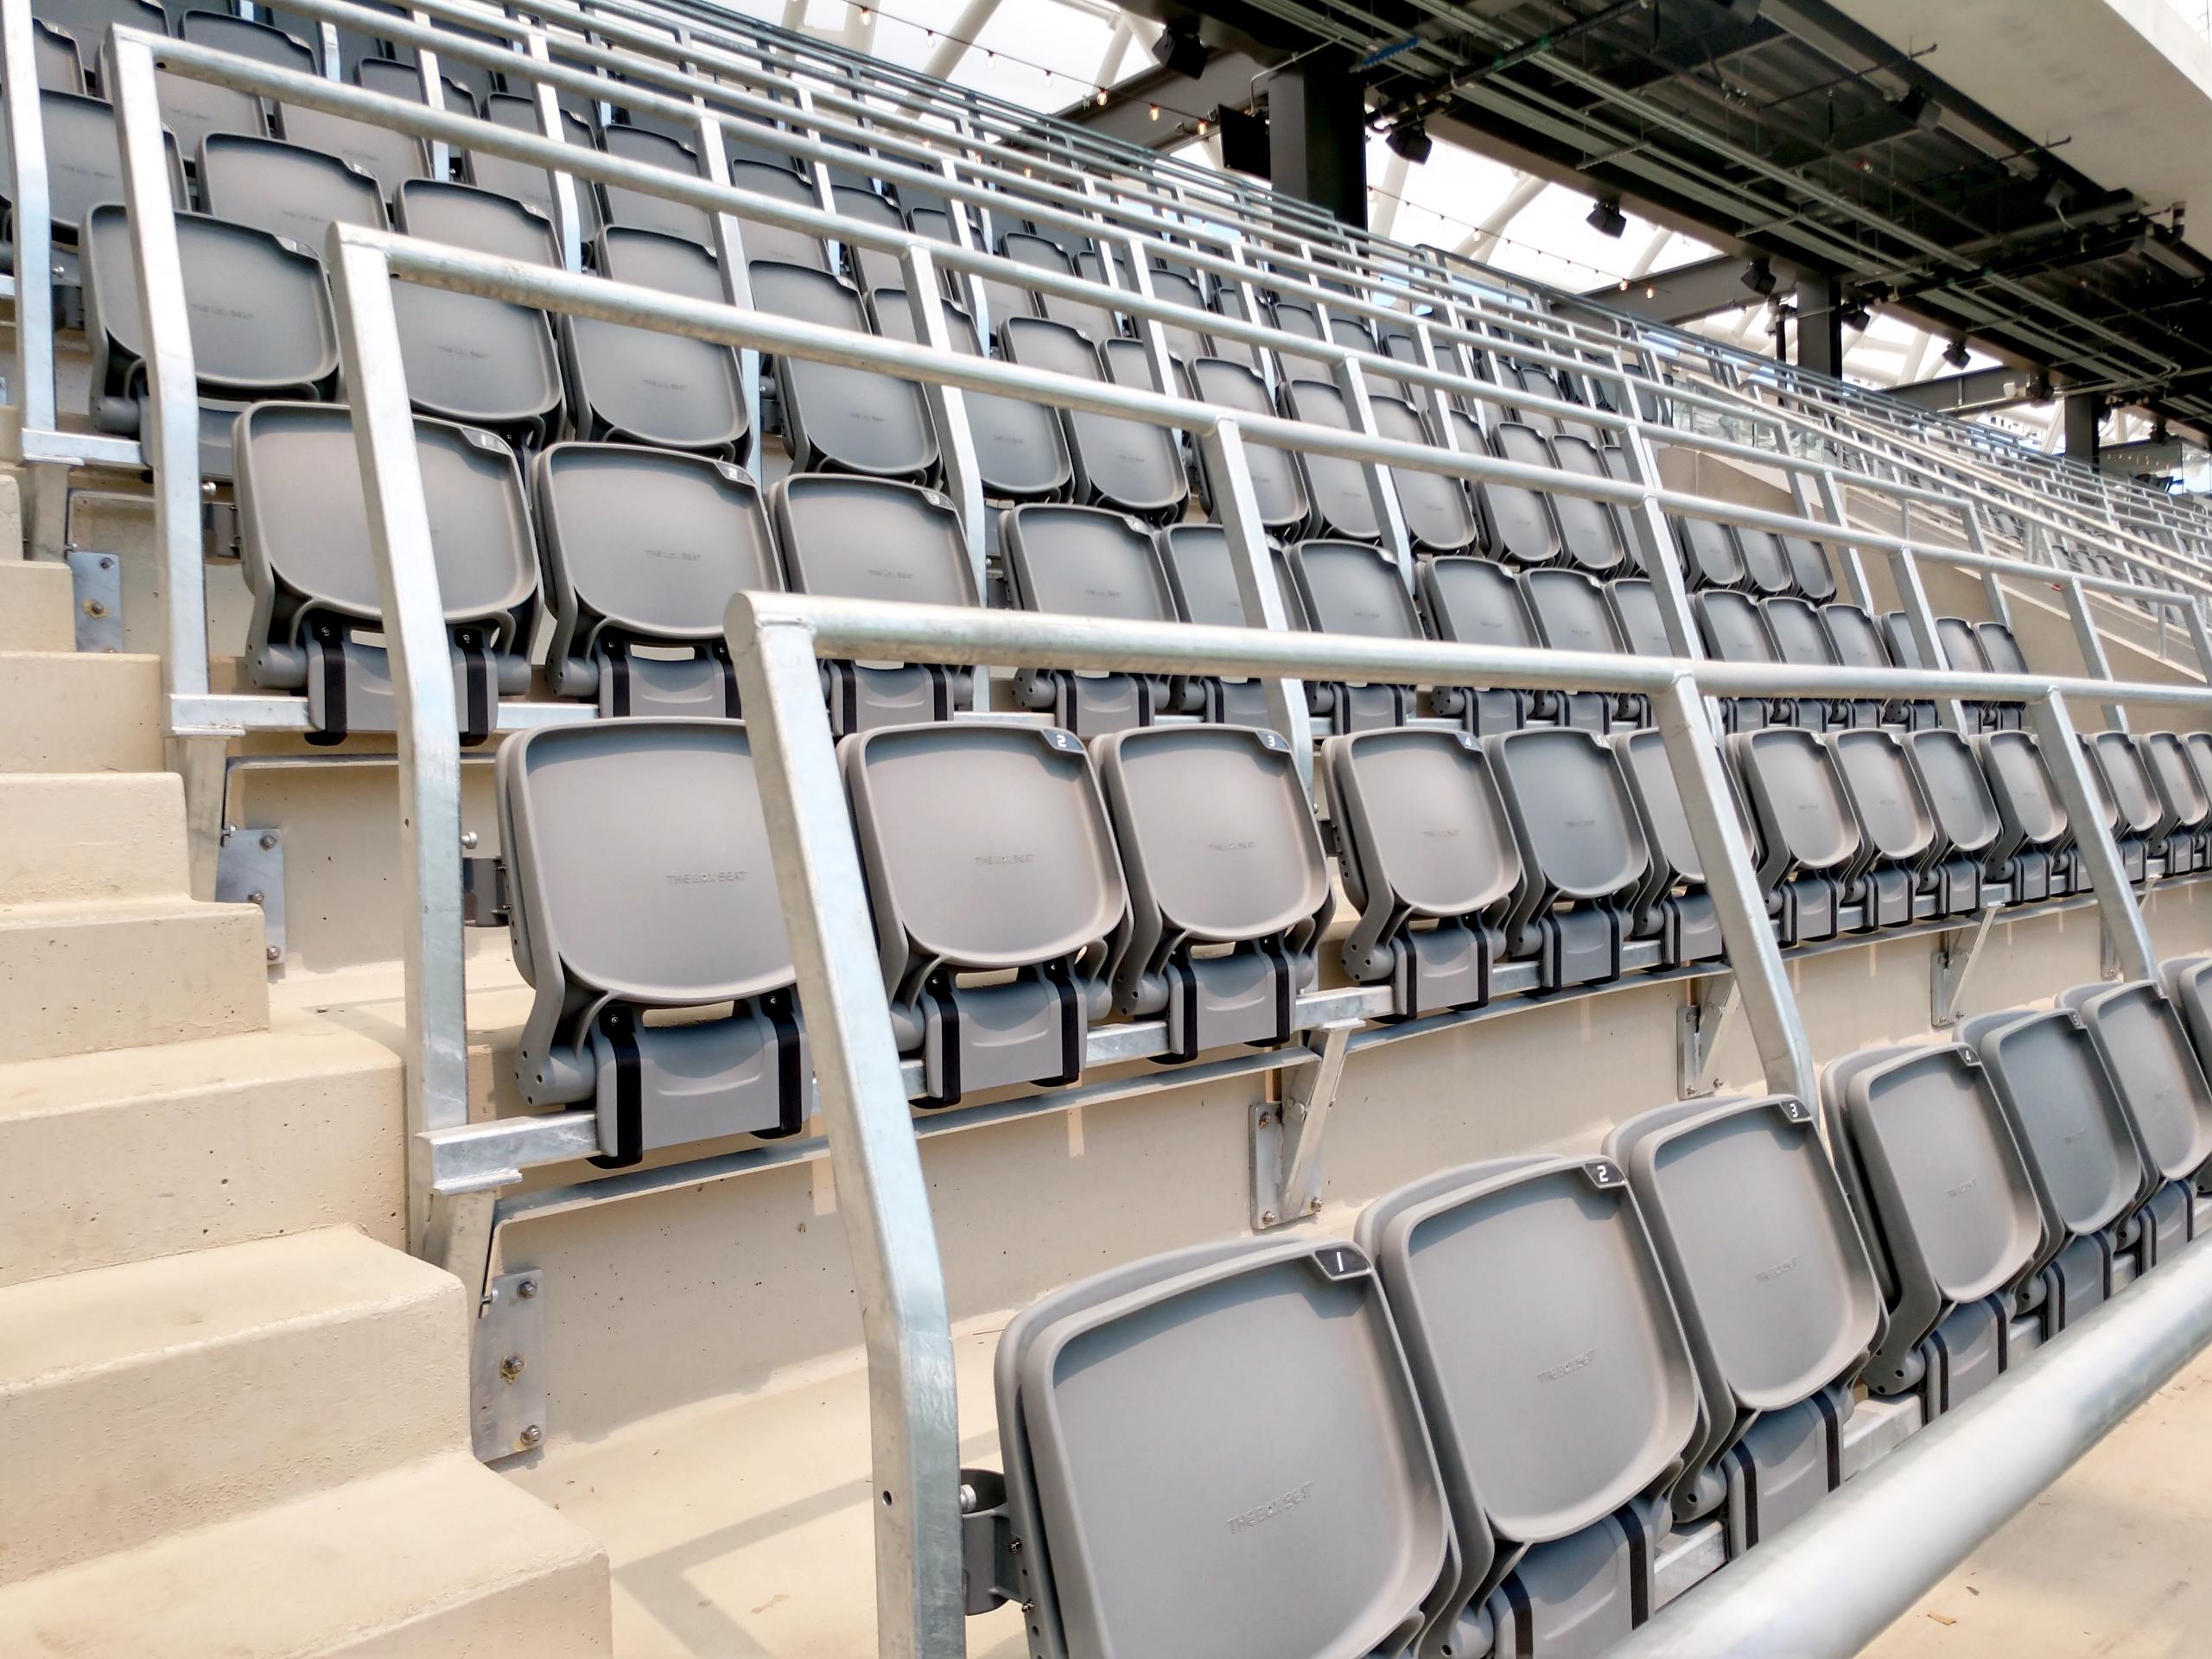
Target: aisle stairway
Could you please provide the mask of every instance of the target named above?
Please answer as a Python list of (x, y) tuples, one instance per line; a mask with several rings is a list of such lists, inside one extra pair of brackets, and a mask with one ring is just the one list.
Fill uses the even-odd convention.
[(397, 1059), (374, 1040), (298, 1014), (270, 1017), (259, 912), (188, 897), (181, 791), (161, 766), (155, 658), (74, 653), (67, 569), (24, 563), (0, 549), (0, 1654), (40, 1656), (589, 1656), (610, 1648), (607, 1559), (595, 1540), (476, 1462), (468, 1452), (466, 1317), (460, 1283), (401, 1251)]

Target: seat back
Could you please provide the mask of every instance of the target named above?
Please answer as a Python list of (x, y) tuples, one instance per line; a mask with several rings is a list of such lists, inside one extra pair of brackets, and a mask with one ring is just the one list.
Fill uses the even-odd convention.
[[(969, 391), (963, 395), (966, 415), (985, 496), (990, 499), (1019, 502), (1058, 497), (1068, 488), (1073, 469), (1059, 421), (1052, 409), (1025, 400)], [(899, 288), (878, 288), (868, 296), (868, 310), (875, 331), (886, 338), (919, 344), (907, 292)], [(973, 321), (965, 312), (947, 303), (943, 311), (953, 350), (974, 356), (982, 354)]]
[[(393, 203), (404, 182), (429, 178), (428, 151), (422, 138), (374, 124), (288, 103), (278, 106), (277, 117), (282, 136), (290, 143), (339, 157), (374, 179), (386, 203)], [(414, 64), (370, 58), (354, 64), (350, 73), (361, 89), (420, 102), (421, 78)]]
[[(1466, 549), (1478, 539), (1477, 524), (1463, 486), (1458, 480), (1439, 474), (1398, 467), (1389, 470), (1408, 535), (1417, 550), (1448, 554)], [(1397, 396), (1371, 392), (1370, 400), (1378, 435), (1388, 441), (1427, 448), (1434, 447), (1426, 425), (1413, 406)]]
[(288, 238), (310, 251), (321, 251), (328, 226), (334, 221), (385, 229), (387, 213), (376, 180), (343, 160), (273, 139), (235, 134), (212, 134), (203, 141), (197, 169), (200, 195), (209, 215)]
[[(836, 470), (874, 477), (919, 480), (935, 468), (939, 451), (919, 385), (883, 372), (788, 354), (776, 360), (776, 381), (783, 406), (784, 435), (797, 471)], [(872, 332), (860, 295), (824, 268), (754, 260), (749, 265), (753, 304), (768, 314), (856, 334)]]
[(1905, 734), (1903, 741), (1931, 813), (1937, 836), (1935, 856), (1964, 855), (1977, 860), (1996, 842), (2003, 829), (1996, 801), (1975, 751), (1966, 739), (1945, 728)]
[[(1592, 975), (1602, 979), (1618, 976), (1621, 922), (1618, 913), (1644, 885), (1651, 859), (1616, 755), (1601, 740), (1581, 729), (1532, 729), (1491, 736), (1484, 741), (1527, 873), (1518, 902), (1505, 919), (1508, 946), (1516, 955), (1574, 947), (1610, 956), (1610, 968)], [(1575, 923), (1545, 914), (1561, 901), (1574, 901), (1585, 912)], [(1586, 920), (1603, 938), (1575, 938)], [(1542, 938), (1548, 923), (1561, 933), (1556, 943)]]
[(1736, 526), (1734, 531), (1738, 551), (1743, 568), (1745, 586), (1753, 594), (1769, 597), (1789, 594), (1796, 587), (1793, 565), (1780, 537), (1772, 531), (1751, 526)]
[(1713, 589), (1696, 593), (1692, 601), (1706, 647), (1719, 660), (1738, 663), (1770, 664), (1782, 660), (1780, 651), (1759, 603), (1746, 594), (1732, 590)]
[(1715, 520), (1684, 517), (1674, 519), (1677, 545), (1681, 557), (1685, 582), (1691, 587), (1735, 587), (1746, 582), (1745, 568), (1733, 527)]
[(1637, 656), (1666, 658), (1674, 655), (1653, 583), (1647, 577), (1617, 578), (1605, 588), (1625, 649)]
[[(772, 225), (749, 216), (740, 207), (733, 214), (738, 219), (741, 243), (748, 264), (761, 261), (828, 270), (828, 255), (821, 241), (811, 234)], [(818, 209), (820, 205), (810, 184), (788, 168), (755, 161), (733, 159), (729, 163), (731, 188), (795, 207)]]
[(1937, 638), (1948, 667), (1954, 671), (1974, 673), (1990, 671), (1990, 666), (1974, 626), (1967, 620), (1953, 615), (1936, 618)]
[(1616, 613), (1606, 605), (1605, 590), (1586, 573), (1561, 568), (1524, 572), (1520, 582), (1543, 644), (1549, 649), (1615, 656), (1629, 650)]
[(2138, 750), (2169, 827), (2169, 832), (2200, 828), (2212, 814), (2212, 804), (2191, 761), (2183, 736), (2170, 731), (2142, 734), (2139, 741)]
[(1179, 620), (1175, 599), (1159, 549), (1141, 521), (1105, 509), (1033, 503), (1008, 511), (1002, 518), (1001, 544), (1010, 587), (1017, 604), (1027, 610), (1157, 623)]
[[(601, 186), (606, 225), (662, 233), (704, 245), (713, 239), (711, 216), (700, 207), (632, 187), (609, 182)], [(600, 136), (602, 148), (607, 156), (694, 179), (702, 177), (697, 155), (688, 145), (662, 133), (632, 125), (607, 125)]]
[(1457, 643), (1533, 650), (1545, 646), (1524, 591), (1510, 569), (1495, 561), (1468, 556), (1451, 556), (1422, 560), (1416, 569), (1420, 596), (1430, 632), (1439, 639)]
[(1729, 745), (1758, 824), (1764, 856), (1761, 876), (1770, 887), (1796, 872), (1843, 872), (1859, 857), (1863, 840), (1833, 755), (1817, 736), (1799, 730), (1777, 728), (1731, 737)]
[[(1014, 1542), (1023, 1560), (1033, 1650), (1045, 1659), (1112, 1653), (1306, 1656), (1402, 1653), (1420, 1628), (1421, 1603), (1452, 1557), (1452, 1528), (1429, 1440), (1382, 1286), (1363, 1255), (1337, 1240), (1255, 1240), (1197, 1248), (1120, 1268), (1044, 1298), (1009, 1322), (996, 1351), (997, 1414)], [(1265, 1522), (1268, 1547), (1253, 1549), (1252, 1529)], [(1235, 1510), (1224, 1524), (1217, 1511), (1227, 1494)]]
[(772, 512), (790, 587), (795, 592), (972, 607), (981, 603), (957, 513), (948, 500), (936, 491), (896, 481), (834, 475), (794, 474), (778, 483), (771, 493)]
[[(1055, 295), (1038, 294), (1035, 301), (1044, 317), (1070, 326), (1097, 346), (1114, 338), (1119, 333), (1113, 313), (1098, 304)], [(1077, 275), (1068, 257), (1058, 244), (1046, 238), (1027, 232), (1011, 231), (1000, 238), (1000, 253), (1016, 263), (1064, 278)]]
[[(1381, 531), (1370, 487), (1370, 469), (1361, 463), (1313, 453), (1301, 453), (1295, 456), (1313, 507), (1314, 522), (1320, 534), (1332, 538), (1372, 541)], [(1283, 414), (1288, 418), (1336, 431), (1351, 430), (1352, 423), (1341, 391), (1332, 382), (1317, 378), (1286, 381), (1281, 391)]]
[[(546, 316), (538, 310), (487, 297), (401, 282), (392, 293), (409, 395), (419, 411), (534, 441), (562, 405), (563, 392), (552, 332)], [(518, 201), (466, 185), (416, 179), (398, 186), (394, 228), (403, 232), (491, 256), (552, 266), (560, 263), (550, 224)]]
[(2212, 1086), (2173, 1002), (2156, 982), (2140, 981), (2115, 985), (2093, 984), (2073, 988), (2061, 1001), (2081, 1014), (2129, 1114), (2146, 1161), (2163, 1181), (2190, 1180), (2212, 1156)]
[[(499, 749), (496, 783), (502, 847), (511, 875), (511, 927), (517, 964), (537, 994), (519, 1044), (516, 1069), (524, 1099), (538, 1106), (590, 1099), (598, 1105), (602, 1166), (636, 1163), (647, 1150), (740, 1133), (786, 1135), (800, 1127), (810, 1088), (792, 999), (793, 969), (747, 731), (724, 721), (630, 721), (539, 729), (513, 736)], [(645, 1012), (726, 1003), (732, 1010), (683, 1024), (648, 1024)]]
[(1300, 541), (1289, 550), (1287, 564), (1304, 616), (1316, 632), (1415, 641), (1424, 638), (1419, 613), (1394, 561), (1376, 548), (1363, 543), (1327, 540)]
[(1833, 601), (1821, 607), (1821, 614), (1841, 664), (1847, 667), (1885, 668), (1894, 666), (1883, 635), (1867, 612), (1854, 605)]
[(1809, 600), (1794, 596), (1777, 596), (1766, 600), (1761, 607), (1780, 661), (1799, 666), (1836, 666), (1841, 662), (1834, 641), (1823, 626), (1818, 608)]
[[(1075, 466), (1081, 499), (1158, 521), (1177, 515), (1188, 495), (1188, 480), (1173, 435), (1167, 430), (1123, 417), (1069, 410), (1059, 416)], [(1015, 316), (999, 321), (997, 330), (1001, 349), (1010, 361), (1101, 384), (1109, 378), (1095, 346), (1071, 327), (1042, 318)]]
[[(553, 216), (554, 191), (551, 175), (541, 168), (485, 151), (471, 151), (467, 157), (468, 179), (478, 188), (512, 198), (537, 211), (550, 221)], [(486, 100), (485, 118), (492, 124), (512, 130), (542, 136), (535, 100), (518, 94), (497, 92)], [(590, 182), (579, 178), (574, 181), (581, 239), (588, 244), (602, 228), (597, 190)], [(592, 148), (591, 127), (565, 109), (562, 113), (563, 143)]]
[[(906, 227), (896, 206), (876, 189), (842, 183), (832, 187), (833, 205), (839, 215), (865, 223), (894, 235), (905, 233)], [(863, 295), (881, 288), (899, 289), (903, 284), (903, 270), (897, 255), (848, 242), (843, 248), (848, 273), (855, 286)]]
[(1836, 597), (1838, 587), (1825, 546), (1801, 536), (1785, 535), (1780, 538), (1796, 591), (1815, 604), (1824, 604)]
[[(1246, 447), (1248, 470), (1262, 524), (1271, 532), (1289, 533), (1304, 528), (1312, 515), (1304, 476), (1291, 453), (1256, 443)], [(1220, 357), (1204, 357), (1192, 359), (1188, 365), (1195, 392), (1204, 401), (1223, 406), (1236, 414), (1264, 417), (1274, 414), (1264, 384), (1256, 371), (1243, 363)], [(1217, 486), (1207, 480), (1210, 494)]]
[[(1484, 524), (1485, 550), (1507, 562), (1529, 567), (1550, 564), (1560, 557), (1563, 548), (1550, 493), (1491, 480), (1475, 486), (1475, 498)], [(1533, 427), (1519, 422), (1502, 421), (1492, 423), (1487, 436), (1495, 457), (1525, 466), (1549, 467), (1556, 465), (1545, 436)]]
[(2110, 812), (2113, 831), (2121, 837), (2147, 837), (2163, 835), (2167, 828), (2167, 815), (2134, 737), (2130, 733), (2108, 731), (2082, 735), (2082, 741), (2090, 759), (2092, 773), (2102, 785), (2105, 803)]
[[(47, 153), (50, 221), (53, 231), (62, 241), (81, 240), (83, 222), (94, 205), (121, 202), (124, 197), (117, 123), (111, 105), (102, 100), (63, 91), (45, 90), (38, 99)], [(163, 132), (173, 201), (181, 207), (189, 202), (174, 135)], [(0, 133), (0, 199), (12, 216), (16, 197), (11, 149), (4, 133)]]
[[(615, 437), (660, 448), (697, 450), (727, 457), (735, 453), (748, 434), (748, 418), (736, 352), (728, 346), (664, 331), (582, 317), (568, 317), (561, 322), (573, 429), (592, 438)], [(713, 304), (723, 303), (726, 296), (716, 260), (705, 246), (652, 230), (610, 224), (601, 234), (596, 254), (599, 270), (610, 279)]]
[[(1595, 499), (1556, 492), (1548, 498), (1560, 535), (1564, 554), (1570, 563), (1602, 579), (1627, 569), (1628, 553), (1615, 507)], [(1601, 480), (1610, 474), (1598, 448), (1586, 438), (1562, 433), (1550, 440), (1554, 459), (1560, 468)]]
[(1936, 845), (1938, 833), (1933, 810), (1900, 734), (1885, 730), (1854, 730), (1831, 734), (1826, 740), (1857, 823), (1862, 859), (1916, 868)]

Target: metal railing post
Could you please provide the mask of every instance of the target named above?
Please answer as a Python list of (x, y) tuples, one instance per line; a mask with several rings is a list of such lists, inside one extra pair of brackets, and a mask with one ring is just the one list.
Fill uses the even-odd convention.
[[(1278, 632), (1287, 629), (1286, 614), (1276, 579), (1272, 550), (1253, 489), (1241, 429), (1234, 421), (1224, 419), (1194, 434), (1213, 496), (1214, 512), (1227, 540), (1246, 625)], [(1269, 676), (1262, 680), (1270, 724), (1285, 737), (1310, 793), (1313, 787), (1314, 729), (1302, 678)]]
[(37, 88), (32, 9), (28, 0), (5, 0), (0, 6), (0, 84), (19, 91), (7, 105), (8, 139), (12, 160), (12, 220), (15, 245), (15, 359), (10, 402), (19, 410), (23, 429), (46, 431), (57, 426), (54, 353), (53, 267), (50, 180), (40, 99), (22, 90)]
[(2083, 749), (2063, 696), (2055, 690), (2029, 702), (2025, 707), (2038, 739), (2038, 746), (2073, 827), (2078, 854), (2087, 863), (2101, 918), (2125, 980), (2155, 979), (2158, 960), (2108, 820), (2089, 772), (2090, 759)]
[(868, 1362), (878, 1652), (885, 1659), (957, 1659), (965, 1652), (957, 1401), (948, 1308), (926, 1186), (894, 1041), (877, 944), (820, 685), (810, 629), (755, 621), (747, 594), (732, 600), (728, 626), (784, 910), (840, 1206), (850, 1250)]
[[(988, 593), (987, 510), (979, 463), (965, 410), (965, 394), (959, 387), (925, 380), (919, 384), (938, 440), (946, 488), (960, 520), (979, 596)], [(908, 247), (901, 256), (901, 267), (917, 340), (931, 350), (951, 354), (952, 347), (936, 264), (928, 248), (918, 243)]]

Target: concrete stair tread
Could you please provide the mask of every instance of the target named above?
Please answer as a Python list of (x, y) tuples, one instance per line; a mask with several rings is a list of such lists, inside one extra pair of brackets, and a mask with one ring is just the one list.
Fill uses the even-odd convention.
[(145, 772), (162, 769), (161, 660), (151, 654), (0, 651), (0, 772)]
[(179, 778), (168, 772), (105, 772), (99, 773), (0, 773), (0, 818), (13, 832), (0, 846), (0, 903), (7, 906), (186, 893), (188, 888), (182, 791)]
[(16, 1581), (416, 1461), (466, 1443), (466, 1330), (460, 1284), (443, 1272), (346, 1228), (326, 1229), (42, 1279), (0, 1290), (0, 1442), (11, 1447), (8, 1479), (0, 1482), (0, 1584)]
[(70, 569), (57, 562), (30, 562), (6, 556), (5, 534), (0, 531), (0, 651), (57, 653), (73, 652), (75, 645), (74, 593)]
[(0, 1650), (21, 1659), (142, 1659), (150, 1652), (243, 1659), (294, 1659), (339, 1654), (429, 1659), (586, 1659), (611, 1651), (605, 1555), (588, 1533), (458, 1452), (0, 1588)]

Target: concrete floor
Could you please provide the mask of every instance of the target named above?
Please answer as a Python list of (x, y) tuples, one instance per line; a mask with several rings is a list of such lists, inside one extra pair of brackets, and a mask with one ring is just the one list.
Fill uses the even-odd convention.
[(2212, 1651), (2212, 1354), (2186, 1370), (2037, 1501), (1964, 1563), (1864, 1653), (1872, 1659), (2198, 1659)]

